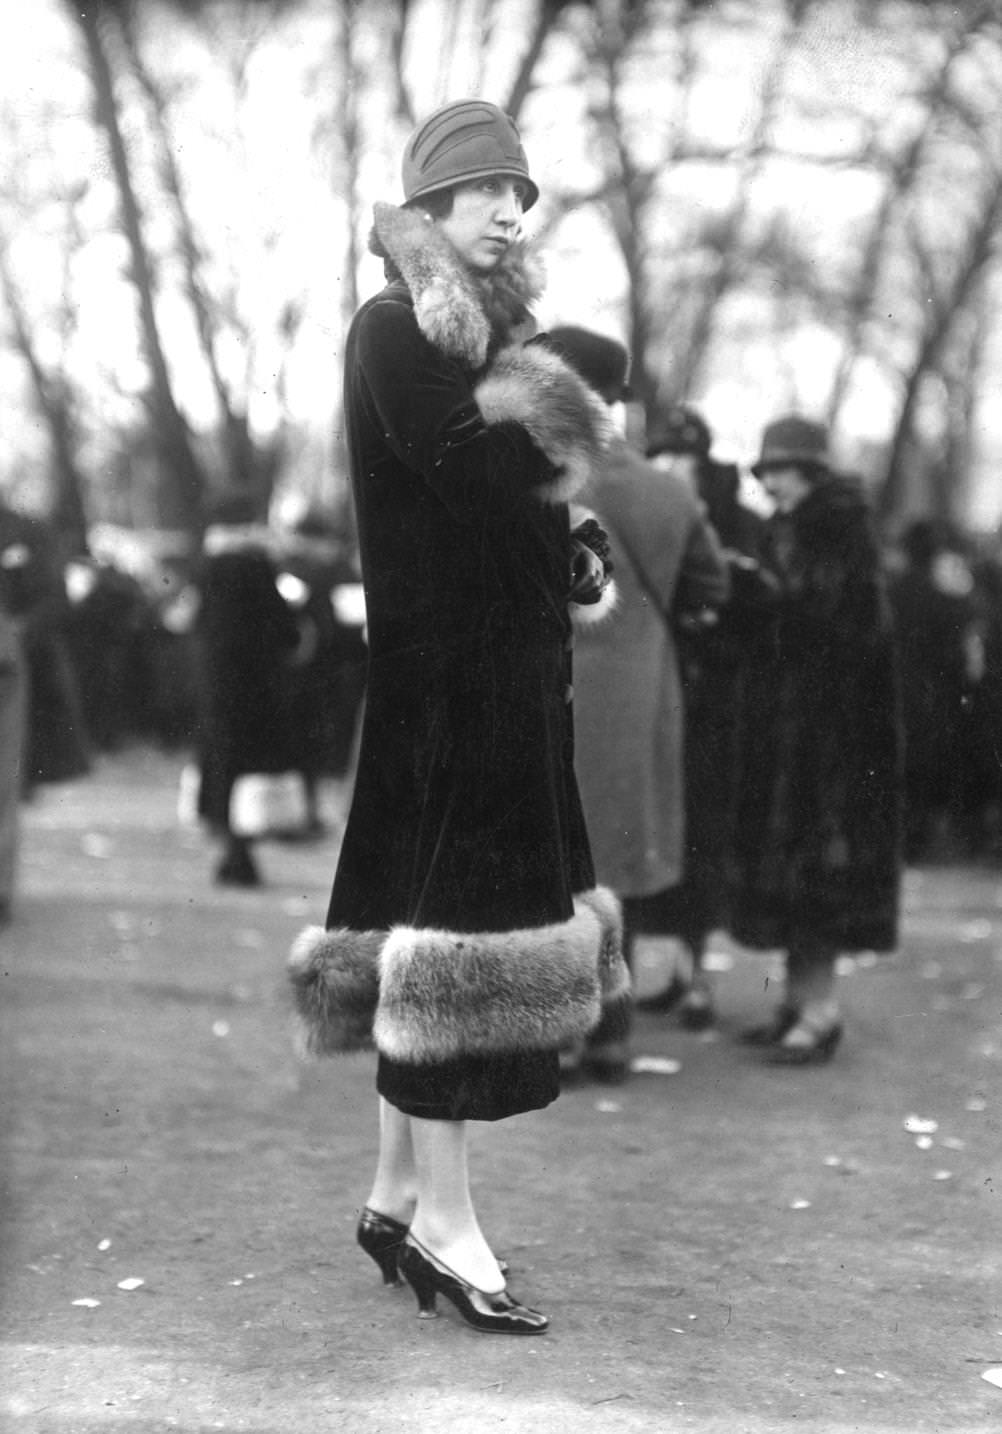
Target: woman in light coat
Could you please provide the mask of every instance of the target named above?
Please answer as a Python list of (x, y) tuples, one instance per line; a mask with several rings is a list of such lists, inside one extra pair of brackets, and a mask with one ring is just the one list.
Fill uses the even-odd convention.
[[(607, 533), (617, 590), (615, 608), (591, 621), (592, 608), (578, 610), (575, 655), (575, 743), (578, 777), (599, 881), (615, 890), (622, 900), (627, 954), (639, 935), (660, 936), (669, 929), (658, 918), (658, 903), (682, 875), (684, 830), (683, 697), (673, 624), (683, 613), (695, 621), (710, 621), (728, 594), (728, 568), (720, 545), (691, 486), (649, 463), (622, 438), (617, 438), (581, 496)], [(547, 338), (610, 406), (627, 398), (628, 352), (616, 341), (574, 326), (551, 328)], [(601, 1078), (622, 1079), (627, 1070), (627, 1019), (620, 1011), (618, 1027), (608, 1024), (593, 1034), (581, 1058), (584, 1069)]]

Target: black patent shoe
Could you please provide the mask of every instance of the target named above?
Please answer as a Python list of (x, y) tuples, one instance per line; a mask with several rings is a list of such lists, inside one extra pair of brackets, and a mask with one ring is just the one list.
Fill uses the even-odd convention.
[[(401, 1287), (403, 1283), (400, 1277), (397, 1258), (404, 1239), (408, 1232), (409, 1226), (366, 1206), (362, 1210), (356, 1231), (357, 1243), (378, 1265), (383, 1276), (383, 1284), (388, 1287)], [(497, 1262), (502, 1275), (506, 1277), (509, 1271), (508, 1261), (499, 1258)]]
[(402, 1285), (398, 1268), (398, 1254), (408, 1230), (408, 1226), (367, 1206), (362, 1210), (356, 1232), (357, 1243), (375, 1262), (380, 1268), (385, 1286), (398, 1287)]
[(791, 1032), (796, 1029), (807, 1032), (811, 1040), (792, 1044), (782, 1041), (771, 1048), (766, 1057), (769, 1064), (780, 1066), (802, 1066), (827, 1063), (831, 1059), (841, 1040), (843, 1033), (842, 1022), (835, 1022), (820, 1028), (802, 1020), (790, 1028)]
[(549, 1321), (543, 1314), (519, 1304), (505, 1290), (495, 1293), (485, 1292), (463, 1280), (416, 1240), (409, 1233), (398, 1251), (398, 1268), (414, 1291), (418, 1302), (418, 1317), (427, 1319), (437, 1317), (436, 1298), (440, 1293), (449, 1299), (465, 1322), (480, 1332), (519, 1335), (534, 1335), (546, 1332)]
[(678, 1007), (677, 1018), (680, 1026), (687, 1031), (700, 1032), (710, 1029), (715, 1023), (716, 1018), (712, 998), (706, 990), (692, 987), (682, 999)]
[(800, 1013), (798, 1008), (784, 1004), (777, 1008), (771, 1020), (765, 1023), (746, 1028), (740, 1032), (739, 1040), (744, 1044), (759, 1047), (773, 1047), (781, 1041), (797, 1022)]
[(234, 844), (227, 851), (215, 870), (214, 879), (217, 885), (223, 885), (250, 888), (261, 886), (261, 876), (249, 848), (241, 844)]

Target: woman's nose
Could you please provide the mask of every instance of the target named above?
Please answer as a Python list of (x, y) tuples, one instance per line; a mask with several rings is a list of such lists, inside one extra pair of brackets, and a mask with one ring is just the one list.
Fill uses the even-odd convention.
[(522, 214), (522, 205), (521, 200), (514, 188), (500, 193), (496, 209), (496, 215), (499, 221), (509, 225), (514, 225), (520, 222)]

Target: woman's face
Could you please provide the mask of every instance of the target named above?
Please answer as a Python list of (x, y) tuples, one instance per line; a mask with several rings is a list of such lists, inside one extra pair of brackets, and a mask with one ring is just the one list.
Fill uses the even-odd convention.
[(451, 214), (435, 221), (469, 268), (480, 273), (490, 273), (497, 265), (519, 232), (526, 186), (519, 180), (499, 175), (493, 176), (458, 184), (453, 189), (454, 200)]
[(781, 466), (767, 468), (761, 473), (760, 480), (775, 505), (776, 511), (782, 514), (790, 514), (810, 491), (812, 485), (800, 467), (788, 464)]

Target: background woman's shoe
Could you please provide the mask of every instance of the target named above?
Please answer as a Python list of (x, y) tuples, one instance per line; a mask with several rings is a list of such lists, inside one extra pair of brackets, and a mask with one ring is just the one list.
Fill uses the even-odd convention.
[(630, 1050), (625, 1042), (616, 1041), (590, 1047), (586, 1046), (581, 1058), (580, 1067), (582, 1073), (585, 1077), (603, 1084), (615, 1085), (624, 1083), (630, 1076)]
[(685, 1029), (691, 1031), (705, 1031), (714, 1025), (716, 1016), (712, 998), (708, 990), (700, 987), (691, 987), (679, 1004), (677, 1014), (679, 1024)]
[(495, 1293), (485, 1292), (466, 1282), (408, 1234), (398, 1254), (399, 1269), (415, 1292), (419, 1308), (419, 1318), (434, 1318), (436, 1314), (436, 1296), (441, 1294), (448, 1298), (465, 1321), (479, 1332), (525, 1335), (542, 1334), (547, 1330), (549, 1321), (546, 1316), (518, 1303), (505, 1290)]
[(242, 843), (234, 843), (228, 847), (213, 876), (217, 884), (250, 888), (261, 885), (260, 874), (249, 847)]
[(766, 1058), (769, 1064), (787, 1066), (800, 1066), (826, 1063), (831, 1059), (841, 1040), (843, 1033), (842, 1022), (835, 1022), (822, 1028), (801, 1020), (793, 1025), (784, 1040), (773, 1046), (769, 1051)]
[(743, 1044), (759, 1047), (769, 1047), (777, 1045), (798, 1021), (800, 1013), (797, 1007), (784, 1004), (777, 1008), (773, 1016), (768, 1022), (746, 1028), (741, 1031), (739, 1038)]
[(665, 1014), (673, 1011), (686, 996), (689, 989), (686, 983), (676, 975), (664, 989), (649, 996), (635, 999), (634, 1004), (635, 1009), (648, 1013)]

